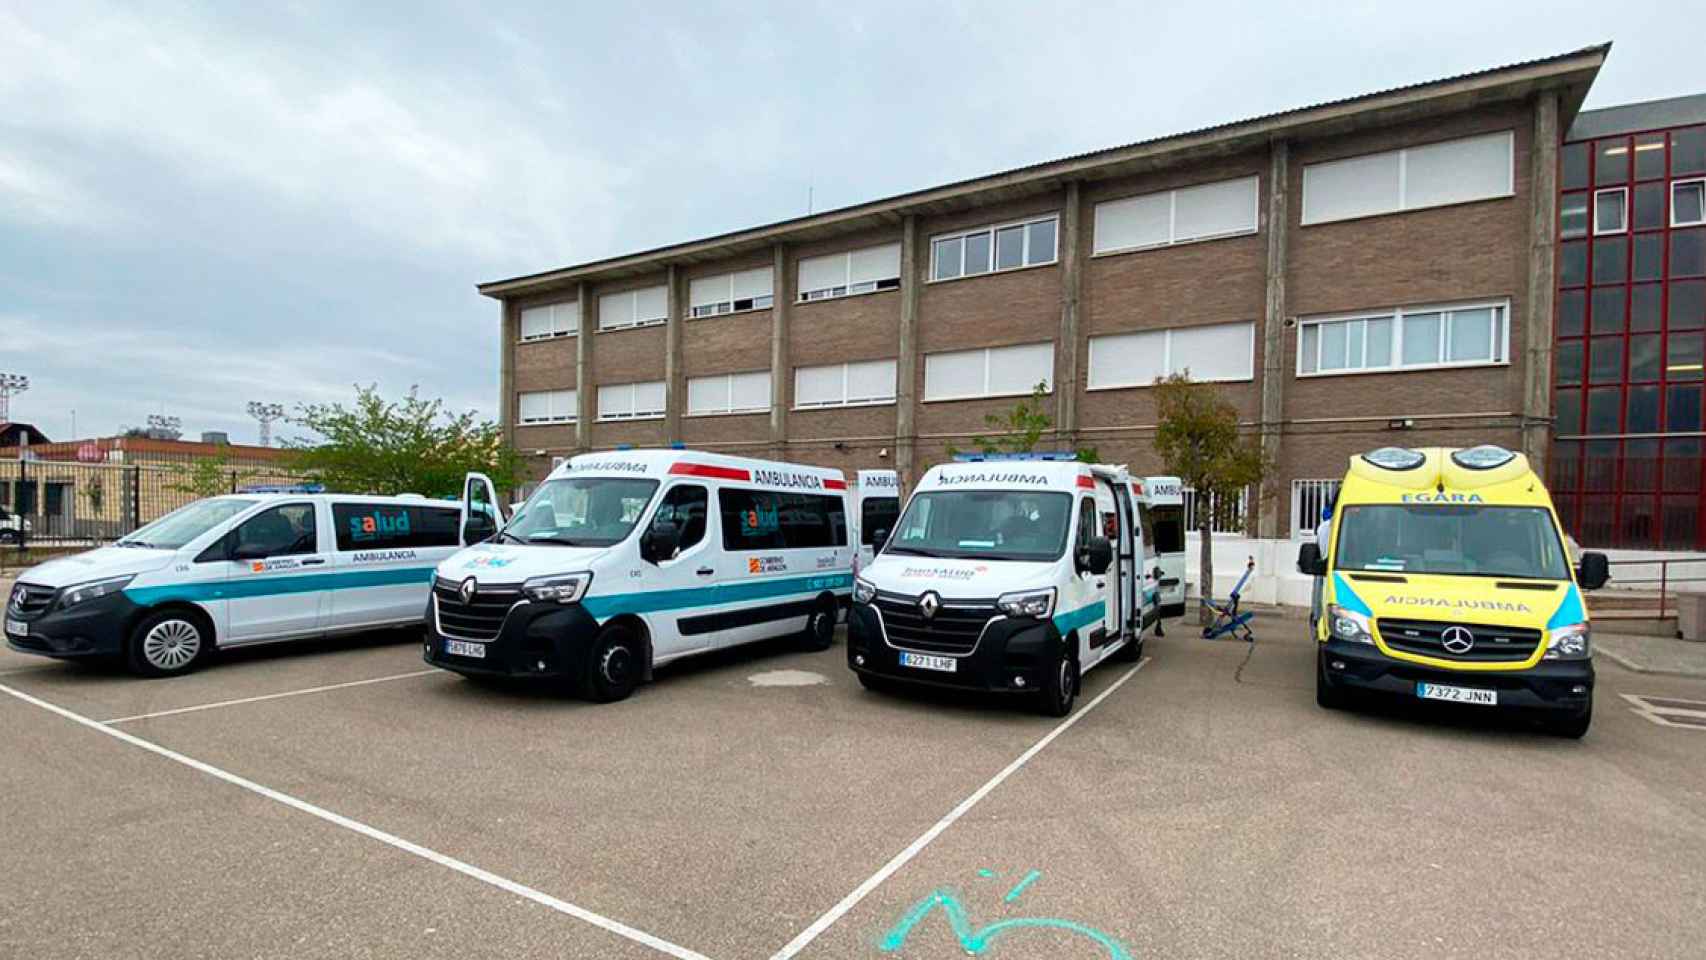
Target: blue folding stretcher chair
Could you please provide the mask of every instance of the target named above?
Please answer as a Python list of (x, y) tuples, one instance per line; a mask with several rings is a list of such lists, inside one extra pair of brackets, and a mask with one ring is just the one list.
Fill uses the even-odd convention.
[(1245, 571), (1232, 589), (1226, 602), (1219, 604), (1206, 596), (1200, 602), (1215, 614), (1213, 621), (1201, 631), (1204, 639), (1214, 639), (1229, 635), (1253, 644), (1254, 638), (1249, 625), (1255, 614), (1239, 610), (1241, 593), (1256, 566), (1252, 557), (1248, 559)]

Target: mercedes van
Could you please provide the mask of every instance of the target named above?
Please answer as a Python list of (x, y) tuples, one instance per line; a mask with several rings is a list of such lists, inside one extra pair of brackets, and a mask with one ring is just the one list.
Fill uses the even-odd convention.
[(1316, 626), (1316, 686), (1319, 705), (1340, 708), (1354, 692), (1376, 692), (1400, 697), (1534, 713), (1561, 736), (1583, 737), (1591, 723), (1594, 679), (1589, 613), (1580, 591), (1600, 588), (1608, 579), (1606, 556), (1589, 551), (1573, 570), (1548, 492), (1523, 455), (1487, 444), (1465, 449), (1383, 448), (1352, 458), (1338, 497), (1326, 556), (1314, 542), (1301, 545), (1298, 564), (1301, 573), (1323, 577), (1323, 615)]
[(4, 612), (4, 635), (11, 650), (57, 658), (119, 657), (137, 675), (164, 676), (189, 672), (215, 649), (420, 624), (434, 567), (461, 547), (465, 529), (482, 530), (481, 522), (467, 523), (468, 506), (413, 496), (384, 497), (277, 492), (214, 497), (192, 502), (107, 546), (33, 566), (19, 575)]
[(676, 449), (650, 449), (579, 455), (557, 467), (492, 539), (447, 558), (438, 568), (431, 593), (424, 657), (428, 663), (471, 677), (549, 678), (599, 703), (623, 699), (659, 665), (696, 654), (775, 637), (797, 636), (808, 649), (827, 649), (851, 590), (854, 549), (847, 517), (847, 483), (839, 470)]
[(857, 578), (848, 630), (848, 664), (866, 687), (881, 689), (896, 683), (994, 691), (1033, 698), (1047, 715), (1063, 716), (1071, 712), (1082, 675), (1110, 657), (1137, 660), (1156, 617), (1156, 571), (1145, 564), (1146, 551), (1133, 479), (1123, 468), (1042, 457), (1016, 457), (943, 464), (926, 471), (893, 530), (876, 536), (883, 548)]

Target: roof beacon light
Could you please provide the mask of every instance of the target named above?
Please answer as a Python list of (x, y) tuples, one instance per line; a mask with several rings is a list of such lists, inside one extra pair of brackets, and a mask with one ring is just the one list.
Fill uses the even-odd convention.
[(1473, 470), (1487, 470), (1502, 466), (1512, 461), (1516, 455), (1511, 451), (1496, 445), (1485, 444), (1457, 451), (1451, 454), (1451, 459), (1460, 467)]
[(1425, 456), (1418, 451), (1399, 447), (1383, 447), (1364, 454), (1362, 458), (1367, 462), (1383, 469), (1398, 471), (1415, 469), (1425, 462)]

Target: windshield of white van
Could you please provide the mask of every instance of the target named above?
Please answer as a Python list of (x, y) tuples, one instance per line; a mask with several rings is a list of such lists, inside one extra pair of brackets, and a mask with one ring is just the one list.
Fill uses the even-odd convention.
[(1538, 507), (1406, 504), (1346, 506), (1338, 523), (1335, 569), (1380, 572), (1436, 574), (1563, 580), (1568, 578), (1567, 559), (1549, 511)]
[(180, 508), (144, 526), (115, 542), (117, 546), (176, 550), (258, 502), (254, 499), (232, 498), (211, 498), (197, 501)]
[(518, 542), (575, 546), (611, 546), (624, 540), (634, 528), (659, 484), (657, 480), (583, 476), (548, 480), (527, 501), (502, 532), (502, 539)]
[(909, 503), (883, 553), (949, 558), (1031, 561), (1049, 561), (1059, 558), (1065, 550), (1072, 501), (1069, 494), (1031, 491), (946, 491), (916, 494)]

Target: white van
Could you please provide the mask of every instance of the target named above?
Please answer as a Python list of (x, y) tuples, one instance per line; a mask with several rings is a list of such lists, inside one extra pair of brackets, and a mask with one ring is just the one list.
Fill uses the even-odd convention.
[(858, 551), (854, 572), (874, 560), (875, 550), (881, 545), (874, 542), (875, 533), (893, 530), (900, 513), (901, 493), (898, 473), (893, 470), (858, 470), (856, 474), (854, 489), (855, 510), (853, 515), (857, 532)]
[(1087, 464), (1044, 456), (942, 464), (927, 471), (875, 560), (857, 578), (848, 631), (848, 663), (866, 687), (881, 688), (893, 681), (1037, 696), (1045, 713), (1061, 717), (1071, 711), (1082, 674), (1112, 656), (1136, 661), (1155, 619), (1154, 569), (1143, 562), (1146, 552), (1134, 483), (1123, 467)]
[(839, 470), (673, 449), (581, 454), (556, 469), (493, 540), (462, 551), (441, 564), (434, 579), (425, 661), (468, 676), (541, 677), (565, 682), (589, 699), (604, 702), (625, 698), (657, 665), (694, 654), (770, 638), (797, 635), (808, 649), (826, 649), (832, 642), (835, 622), (851, 591), (854, 549), (848, 523), (846, 482)]
[(1160, 599), (1160, 617), (1175, 618), (1184, 616), (1186, 599), (1185, 532), (1182, 482), (1176, 476), (1150, 476), (1140, 480), (1143, 501), (1147, 507), (1153, 543), (1161, 574), (1158, 584)]
[[(387, 497), (278, 493), (211, 497), (187, 505), (105, 547), (44, 563), (21, 573), (5, 608), (4, 631), (10, 649), (57, 658), (119, 657), (136, 673), (152, 677), (179, 674), (196, 667), (213, 649), (421, 623), (434, 566), (460, 548), (467, 506), (415, 496)], [(469, 525), (478, 537), (481, 523)]]

